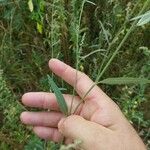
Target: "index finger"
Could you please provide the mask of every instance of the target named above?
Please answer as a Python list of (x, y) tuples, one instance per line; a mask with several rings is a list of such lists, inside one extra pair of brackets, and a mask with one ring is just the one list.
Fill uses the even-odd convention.
[[(78, 93), (81, 98), (83, 98), (89, 89), (95, 84), (88, 76), (81, 72), (60, 61), (57, 59), (51, 59), (49, 62), (49, 66), (52, 71), (57, 75), (67, 82), (68, 83), (75, 88), (76, 92)], [(98, 86), (94, 86), (93, 88), (86, 97), (85, 99), (92, 99), (97, 97), (98, 96), (103, 98), (107, 96), (105, 94)]]

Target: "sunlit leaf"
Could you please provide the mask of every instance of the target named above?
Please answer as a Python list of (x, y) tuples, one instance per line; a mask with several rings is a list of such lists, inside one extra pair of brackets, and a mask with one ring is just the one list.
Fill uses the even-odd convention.
[(66, 115), (68, 115), (68, 108), (64, 98), (60, 90), (51, 77), (48, 75), (48, 80), (50, 84), (53, 91), (54, 92), (57, 99), (57, 101), (61, 111)]
[(135, 78), (125, 77), (122, 77), (118, 78), (111, 78), (105, 79), (99, 82), (99, 83), (113, 85), (129, 84), (150, 84), (150, 80), (143, 78)]
[(44, 33), (43, 32), (43, 28), (42, 24), (38, 23), (37, 24), (37, 29), (40, 34)]
[(32, 0), (29, 0), (28, 2), (28, 6), (30, 11), (33, 12), (34, 8)]
[(136, 17), (130, 20), (139, 20), (137, 24), (137, 26), (142, 26), (150, 22), (150, 11), (149, 11), (144, 14)]

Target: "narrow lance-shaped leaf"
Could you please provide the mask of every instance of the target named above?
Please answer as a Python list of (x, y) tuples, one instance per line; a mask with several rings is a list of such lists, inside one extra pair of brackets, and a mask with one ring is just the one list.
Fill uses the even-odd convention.
[(150, 84), (150, 80), (143, 78), (138, 78), (124, 77), (120, 77), (118, 78), (111, 78), (105, 79), (99, 82), (99, 83), (112, 85), (116, 85), (129, 84)]
[(139, 20), (137, 24), (137, 26), (142, 26), (150, 22), (150, 11), (149, 11), (144, 14), (136, 17), (132, 19), (131, 20), (131, 21), (136, 20), (140, 19)]
[(64, 98), (61, 92), (58, 87), (50, 76), (48, 74), (48, 80), (50, 84), (53, 91), (54, 92), (57, 99), (57, 101), (61, 111), (66, 115), (68, 115), (68, 108)]

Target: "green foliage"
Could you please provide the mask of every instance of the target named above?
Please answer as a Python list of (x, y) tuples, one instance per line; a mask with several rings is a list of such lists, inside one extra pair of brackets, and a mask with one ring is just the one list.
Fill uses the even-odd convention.
[(31, 16), (32, 20), (36, 21), (37, 25), (37, 30), (41, 35), (43, 32), (43, 21), (44, 17), (43, 19), (45, 7), (44, 2), (44, 0), (29, 0), (28, 2), (28, 6), (31, 13)]
[(68, 108), (65, 100), (61, 92), (58, 87), (50, 76), (48, 76), (48, 80), (51, 86), (52, 90), (55, 94), (57, 99), (57, 101), (59, 105), (60, 109), (64, 114), (65, 115), (67, 116), (68, 114)]
[[(13, 93), (8, 89), (6, 82), (3, 77), (2, 72), (0, 74), (0, 113), (1, 111), (0, 116), (2, 118), (1, 123), (0, 130), (1, 128), (0, 137), (0, 142), (5, 142), (10, 146), (16, 146), (18, 143), (18, 148), (21, 142), (25, 140), (24, 139), (25, 133), (24, 133), (22, 125), (20, 123), (18, 116), (22, 110), (22, 107), (15, 101), (15, 97)], [(3, 145), (0, 145), (1, 148), (3, 148)], [(17, 126), (15, 125), (18, 124)], [(13, 140), (14, 139), (16, 140)]]
[(139, 19), (138, 24), (137, 22), (137, 26), (142, 26), (150, 22), (150, 11), (149, 11), (144, 14), (136, 17), (131, 20), (134, 20)]
[[(49, 142), (43, 141), (32, 135), (30, 127), (25, 128), (19, 121), (19, 116), (21, 112), (28, 108), (24, 108), (19, 101), (22, 94), (28, 91), (50, 91), (50, 84), (47, 76), (48, 72), (47, 63), (49, 59), (54, 57), (60, 59), (79, 70), (83, 71), (87, 74), (94, 80), (98, 82), (102, 81), (114, 83), (132, 83), (129, 85), (101, 85), (101, 88), (111, 96), (118, 104), (129, 120), (133, 124), (148, 146), (150, 135), (148, 129), (150, 125), (149, 118), (146, 118), (145, 104), (149, 105), (149, 84), (145, 84), (133, 85), (134, 82), (139, 83), (149, 81), (150, 77), (150, 52), (149, 37), (150, 33), (149, 18), (149, 5), (146, 0), (133, 0), (129, 1), (117, 0), (95, 0), (91, 1), (81, 0), (54, 0), (50, 1), (46, 0), (31, 0), (27, 1), (15, 0), (2, 0), (0, 3), (0, 67), (1, 71), (0, 75), (0, 121), (1, 125), (0, 138), (0, 149), (50, 149), (54, 150), (59, 149), (59, 145)], [(72, 89), (61, 80), (55, 78), (57, 85), (68, 90), (62, 92), (67, 92), (75, 94), (74, 89)], [(117, 77), (123, 77), (123, 80), (117, 79)], [(135, 77), (133, 80), (125, 77)], [(136, 27), (137, 23), (143, 27)], [(139, 17), (134, 18), (135, 15)]]
[(106, 84), (114, 85), (129, 84), (150, 84), (150, 80), (142, 78), (133, 78), (125, 77), (121, 77), (119, 78), (111, 78), (105, 79), (99, 82), (99, 83)]
[(36, 137), (33, 137), (29, 139), (29, 143), (26, 145), (25, 145), (24, 149), (27, 150), (34, 150), (32, 149), (37, 150), (43, 150), (44, 148), (44, 143)]

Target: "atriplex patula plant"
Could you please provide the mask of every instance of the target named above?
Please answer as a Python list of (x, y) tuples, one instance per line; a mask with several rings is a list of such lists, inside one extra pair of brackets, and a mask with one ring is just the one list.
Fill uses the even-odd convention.
[[(123, 78), (114, 78), (104, 79), (103, 81), (99, 81), (102, 77), (105, 72), (106, 71), (113, 60), (118, 53), (118, 52), (122, 47), (123, 45), (126, 41), (130, 35), (132, 31), (136, 28), (137, 24), (137, 20), (135, 20), (128, 31), (123, 38), (121, 42), (116, 49), (112, 55), (108, 60), (108, 61), (102, 70), (101, 72), (101, 69), (98, 73), (97, 77), (95, 81), (95, 83), (85, 94), (82, 99), (82, 102), (84, 102), (85, 97), (86, 97), (91, 90), (92, 90), (95, 85), (100, 83), (109, 84), (135, 84), (133, 83), (138, 84), (136, 83), (143, 84), (150, 84), (150, 80), (146, 79), (127, 78), (121, 77)], [(138, 15), (139, 16), (146, 10), (150, 3), (150, 0), (147, 0), (144, 4), (142, 9), (141, 10)], [(74, 112), (74, 114), (80, 105), (81, 104), (79, 104), (75, 110)], [(111, 47), (112, 46), (108, 47), (110, 49)], [(146, 18), (147, 20), (147, 17)]]
[[(118, 84), (150, 84), (150, 80), (143, 78), (135, 78), (127, 77), (111, 78), (105, 79), (100, 81), (100, 80), (105, 72), (106, 71), (113, 60), (118, 53), (118, 52), (122, 47), (124, 43), (125, 43), (127, 39), (130, 35), (132, 31), (136, 28), (137, 24), (137, 20), (135, 20), (132, 24), (130, 28), (123, 38), (121, 42), (116, 49), (112, 55), (108, 60), (106, 64), (103, 69), (99, 71), (97, 77), (95, 81), (95, 83), (87, 92), (81, 99), (82, 99), (80, 104), (75, 108), (74, 113), (75, 113), (78, 108), (79, 107), (81, 103), (83, 103), (85, 98), (88, 94), (93, 88), (96, 84), (109, 84), (113, 85)], [(78, 71), (78, 67), (80, 60), (80, 54), (82, 46), (80, 45), (83, 45), (79, 43), (80, 29), (81, 20), (82, 14), (86, 1), (83, 1), (79, 12), (79, 18), (75, 20), (79, 20), (75, 22), (78, 22), (73, 24), (75, 24), (75, 25), (76, 41), (75, 39), (76, 47), (75, 45), (76, 53), (76, 68)], [(142, 9), (141, 10), (138, 15), (139, 16), (143, 13), (148, 6), (150, 2), (149, 0), (147, 0), (144, 4)], [(58, 98), (60, 94), (60, 93), (58, 94), (55, 93)], [(60, 108), (64, 106), (62, 105), (67, 105), (65, 104), (61, 105), (60, 106), (59, 104)], [(57, 101), (62, 101), (61, 98)], [(79, 73), (76, 73), (76, 80), (77, 78), (77, 74)], [(112, 47), (108, 47), (109, 50)], [(72, 110), (70, 110), (70, 114), (72, 111)], [(113, 42), (114, 45), (114, 40), (112, 40)], [(58, 87), (57, 90), (59, 91)], [(65, 102), (66, 101), (62, 102), (65, 103)], [(73, 105), (73, 100), (72, 103)], [(110, 45), (112, 45), (111, 43)], [(70, 108), (72, 109), (72, 107)], [(147, 17), (146, 18), (147, 20)], [(76, 86), (75, 87), (76, 89)], [(73, 93), (74, 95), (74, 92)]]
[[(95, 0), (91, 1), (83, 0), (30, 0), (26, 1), (16, 0), (0, 0), (0, 7), (0, 63), (3, 74), (1, 80), (4, 86), (5, 82), (5, 90), (0, 87), (0, 94), (2, 98), (0, 101), (1, 105), (0, 116), (3, 112), (3, 120), (0, 137), (9, 137), (16, 145), (21, 142), (25, 145), (25, 149), (44, 148), (49, 145), (51, 149), (59, 149), (59, 145), (54, 146), (54, 144), (42, 142), (41, 140), (31, 134), (31, 128), (18, 127), (18, 120), (20, 112), (23, 108), (18, 101), (23, 93), (30, 91), (53, 91), (63, 100), (57, 102), (62, 105), (64, 114), (69, 115), (75, 112), (75, 110), (68, 110), (62, 97), (61, 92), (68, 92), (76, 95), (75, 91), (76, 85), (73, 90), (61, 80), (55, 80), (56, 78), (53, 74), (51, 79), (47, 76), (48, 70), (47, 63), (50, 57), (56, 57), (66, 62), (81, 71), (83, 71), (96, 81), (95, 84), (100, 84), (102, 88), (111, 95), (114, 100), (118, 102), (122, 109), (128, 117), (134, 124), (139, 126), (138, 129), (145, 139), (149, 139), (148, 129), (149, 125), (145, 122), (139, 113), (141, 107), (140, 103), (146, 98), (146, 90), (147, 84), (143, 84), (149, 82), (149, 46), (147, 41), (149, 41), (149, 28), (147, 23), (149, 19), (149, 4), (147, 0), (132, 0), (128, 1), (116, 0)], [(6, 140), (1, 143), (2, 139), (0, 139), (0, 149), (8, 149), (9, 143), (5, 144)], [(144, 2), (148, 7), (138, 15), (139, 11), (143, 8)], [(107, 86), (106, 84), (124, 84), (117, 86)], [(134, 33), (130, 28), (134, 23)], [(73, 98), (70, 105), (74, 105)], [(17, 148), (13, 144), (11, 149)], [(87, 89), (87, 93), (82, 99), (88, 94), (89, 89)], [(52, 84), (51, 90), (48, 86)], [(142, 25), (142, 27), (137, 26), (135, 25)], [(120, 78), (113, 78), (118, 76)], [(136, 82), (139, 86), (135, 85)], [(76, 76), (78, 76), (78, 70)], [(139, 125), (142, 121), (144, 122)], [(58, 88), (60, 86), (63, 88)]]
[[(122, 47), (130, 35), (131, 33), (136, 27), (139, 23), (137, 25), (137, 19), (136, 21), (137, 17), (135, 20), (132, 24), (130, 28), (123, 38), (119, 45), (116, 48), (116, 49), (108, 59), (104, 58), (102, 64), (104, 65), (102, 66), (101, 66), (94, 84), (81, 99), (81, 103), (77, 106), (73, 112), (74, 114), (76, 111), (82, 102), (83, 103), (85, 98), (92, 89), (96, 84), (108, 84), (113, 85), (120, 84), (118, 85), (125, 84), (150, 84), (150, 80), (143, 78), (135, 78), (127, 77), (111, 78), (105, 79), (100, 81), (103, 75), (106, 71), (113, 60), (118, 53), (118, 52)], [(74, 30), (73, 34), (72, 32), (74, 38), (73, 40), (75, 44), (74, 45), (73, 49), (75, 50), (76, 54), (76, 67), (77, 71), (79, 68), (79, 64), (81, 60), (80, 57), (82, 50), (82, 44), (84, 41), (85, 36), (84, 32), (82, 35), (84, 36), (81, 36), (80, 28), (82, 15), (85, 4), (88, 1), (84, 0), (86, 1), (82, 1), (80, 9), (76, 12), (77, 8), (73, 7), (73, 18), (71, 26)], [(56, 86), (51, 78), (49, 78), (53, 90), (56, 95), (58, 102), (59, 105), (63, 113), (66, 115), (67, 107), (66, 108), (67, 105), (58, 87)], [(144, 4), (143, 8), (142, 9), (139, 13), (138, 16), (142, 17), (141, 16), (141, 15), (145, 10), (149, 4), (150, 2), (149, 0), (147, 0)], [(109, 52), (109, 51), (112, 47), (112, 46), (115, 42), (116, 38), (115, 36), (111, 44), (107, 39), (108, 43), (108, 49), (106, 50), (107, 56)], [(125, 21), (124, 25), (119, 31), (116, 36), (119, 36), (120, 33), (129, 20), (130, 22), (129, 17), (127, 21)], [(73, 98), (71, 104), (71, 108), (70, 110), (67, 114), (71, 115), (73, 102)], [(76, 86), (76, 84), (73, 91), (73, 95), (75, 95), (74, 90), (75, 92)], [(103, 30), (105, 30), (102, 23), (100, 22), (101, 25)], [(74, 2), (72, 6), (76, 6), (75, 3), (75, 1), (72, 2)], [(78, 70), (76, 74), (76, 80), (78, 75)], [(148, 22), (146, 16), (146, 21)], [(141, 20), (144, 22), (145, 22), (145, 20)], [(137, 6), (136, 4), (135, 8)]]

